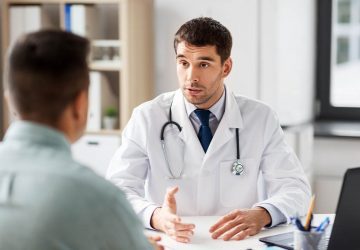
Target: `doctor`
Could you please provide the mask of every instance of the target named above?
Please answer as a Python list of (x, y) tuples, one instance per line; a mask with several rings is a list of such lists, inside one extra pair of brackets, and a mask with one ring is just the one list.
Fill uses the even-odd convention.
[(182, 222), (181, 216), (198, 215), (221, 215), (221, 219), (209, 229), (214, 239), (218, 238), (239, 240), (258, 233), (265, 226), (272, 226), (289, 221), (290, 216), (305, 214), (310, 196), (310, 187), (302, 168), (296, 156), (285, 142), (283, 132), (273, 111), (263, 103), (241, 96), (234, 95), (224, 84), (224, 79), (230, 74), (232, 67), (232, 60), (230, 56), (232, 44), (231, 34), (224, 26), (211, 18), (201, 17), (189, 21), (182, 25), (175, 35), (174, 44), (177, 66), (177, 74), (180, 87), (177, 91), (163, 94), (141, 105), (134, 110), (132, 116), (123, 133), (122, 144), (112, 160), (106, 177), (126, 193), (136, 212), (147, 227), (163, 231), (179, 242), (190, 242), (195, 225)]

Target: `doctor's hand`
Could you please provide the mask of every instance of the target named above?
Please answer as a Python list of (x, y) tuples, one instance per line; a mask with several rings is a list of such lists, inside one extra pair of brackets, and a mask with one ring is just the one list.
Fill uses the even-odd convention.
[(236, 240), (241, 240), (245, 238), (256, 234), (265, 226), (271, 223), (271, 217), (267, 210), (260, 207), (256, 207), (251, 209), (235, 210), (224, 216), (217, 221), (209, 230), (212, 234), (212, 238), (215, 239), (219, 238), (221, 236), (226, 241), (231, 239)]
[(164, 232), (172, 238), (177, 241), (185, 243), (189, 242), (191, 237), (194, 233), (193, 230), (196, 226), (193, 224), (182, 223), (180, 217), (176, 213), (177, 209), (176, 204), (175, 194), (178, 192), (179, 188), (178, 187), (168, 188), (162, 207), (155, 210), (151, 218), (151, 223), (152, 227), (156, 229)]

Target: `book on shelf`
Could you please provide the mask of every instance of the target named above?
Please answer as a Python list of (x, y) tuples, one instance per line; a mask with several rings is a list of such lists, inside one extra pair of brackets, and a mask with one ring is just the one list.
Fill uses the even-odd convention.
[(69, 31), (78, 35), (87, 37), (92, 38), (96, 37), (96, 9), (93, 5), (77, 4), (65, 4), (64, 10), (65, 16), (65, 30)]
[(117, 98), (114, 92), (111, 88), (110, 83), (102, 72), (92, 71), (91, 70), (90, 75), (89, 98), (88, 117), (86, 131), (97, 131), (101, 130), (102, 126), (102, 120), (104, 116), (106, 108), (113, 107), (117, 108), (118, 106)]
[(57, 26), (51, 18), (51, 11), (43, 6), (39, 5), (13, 5), (15, 6), (10, 6), (9, 11), (9, 41), (11, 46), (21, 35), (27, 33), (37, 31), (41, 29), (48, 28), (53, 28)]

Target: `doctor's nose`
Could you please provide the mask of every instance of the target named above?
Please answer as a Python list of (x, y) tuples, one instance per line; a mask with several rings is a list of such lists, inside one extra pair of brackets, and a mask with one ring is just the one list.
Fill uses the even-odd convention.
[(188, 76), (187, 78), (188, 82), (192, 84), (195, 83), (195, 84), (199, 82), (199, 77), (196, 71), (197, 70), (191, 69), (189, 69), (187, 73), (188, 73), (187, 76)]

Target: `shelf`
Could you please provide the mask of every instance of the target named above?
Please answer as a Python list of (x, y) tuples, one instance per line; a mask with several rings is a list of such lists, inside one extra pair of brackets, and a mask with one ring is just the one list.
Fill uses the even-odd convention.
[[(120, 55), (121, 53), (121, 44), (120, 40), (97, 39), (91, 41), (91, 53), (92, 67), (103, 70), (119, 70), (121, 67)], [(103, 58), (105, 57), (106, 59)]]
[(35, 4), (45, 4), (49, 3), (64, 4), (112, 4), (121, 2), (121, 0), (6, 0), (4, 1), (10, 4), (24, 4), (28, 5)]
[(110, 4), (122, 2), (121, 0), (63, 0), (62, 2), (66, 4), (107, 4), (111, 3)]
[[(10, 42), (15, 40), (14, 32), (10, 32), (11, 24), (23, 17), (12, 19), (14, 14), (13, 7), (19, 5), (21, 11), (25, 5), (39, 5), (41, 14), (40, 24), (36, 26), (36, 30), (51, 28), (58, 29), (66, 29), (69, 15), (66, 8), (66, 4), (75, 5), (86, 5), (80, 12), (81, 6), (73, 6), (76, 11), (70, 12), (70, 24), (72, 18), (76, 25), (74, 31), (83, 32), (90, 41), (89, 69), (98, 73), (106, 80), (96, 88), (100, 90), (92, 96), (88, 103), (102, 106), (110, 100), (119, 111), (118, 126), (119, 130), (110, 130), (86, 131), (85, 134), (114, 134), (119, 135), (129, 119), (134, 108), (143, 102), (153, 97), (153, 47), (153, 33), (151, 32), (153, 23), (153, 0), (1, 0), (1, 17), (2, 35), (1, 54), (5, 55), (10, 45)], [(2, 118), (2, 124), (0, 124), (0, 138), (5, 132), (11, 121), (8, 109), (3, 99), (0, 99)], [(18, 25), (20, 32), (29, 32), (34, 30), (28, 30), (26, 25)], [(79, 23), (76, 18), (84, 18), (85, 28)], [(31, 18), (38, 21), (38, 16)]]
[(93, 131), (85, 131), (85, 134), (92, 135), (121, 135), (122, 131), (120, 130), (107, 130), (103, 129), (105, 130)]
[(15, 5), (19, 4), (24, 5), (33, 5), (50, 4), (59, 4), (59, 1), (57, 0), (42, 0), (44, 1), (38, 0), (39, 1), (33, 0), (35, 1), (29, 0), (5, 0), (5, 3), (7, 3), (11, 5)]
[(95, 39), (91, 41), (91, 45), (93, 46), (104, 47), (119, 47), (121, 46), (121, 42), (120, 40), (100, 39)]
[(121, 65), (121, 61), (94, 61), (90, 63), (90, 70), (101, 71), (120, 71), (122, 66)]
[(356, 121), (336, 121), (320, 120), (315, 122), (315, 137), (336, 138), (340, 138), (359, 139), (360, 137), (360, 132), (359, 130), (360, 122)]

